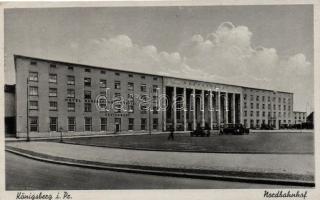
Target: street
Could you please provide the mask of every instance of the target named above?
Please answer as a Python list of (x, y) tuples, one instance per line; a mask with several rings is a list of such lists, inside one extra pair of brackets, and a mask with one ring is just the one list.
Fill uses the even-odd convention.
[(258, 184), (243, 183), (222, 181), (207, 180), (158, 176), (150, 175), (127, 173), (74, 167), (43, 162), (30, 159), (6, 152), (6, 189), (9, 190), (67, 190), (114, 189), (209, 189), (220, 188), (224, 189), (241, 188), (278, 188), (280, 187), (287, 188), (290, 186), (285, 186)]

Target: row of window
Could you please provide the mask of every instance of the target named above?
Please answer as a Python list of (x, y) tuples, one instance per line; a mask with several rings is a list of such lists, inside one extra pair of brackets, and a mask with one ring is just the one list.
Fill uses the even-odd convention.
[[(281, 103), (281, 99), (283, 103), (286, 103), (287, 102), (287, 98), (284, 98), (278, 97), (278, 103)], [(254, 95), (250, 95), (250, 101), (254, 101)], [(255, 95), (256, 101), (260, 101), (260, 97), (258, 94), (256, 97)], [(244, 100), (247, 100), (247, 94), (244, 94), (243, 97)], [(267, 97), (269, 103), (271, 101), (271, 97), (269, 96)], [(265, 96), (262, 96), (262, 101), (265, 102), (266, 98), (265, 100)], [(273, 97), (272, 100), (274, 102), (276, 101), (276, 97)], [(290, 103), (290, 98), (288, 98), (288, 103)]]
[[(255, 126), (254, 125), (254, 121), (252, 118), (250, 121), (250, 127), (255, 127), (259, 127), (263, 124), (267, 124), (267, 121), (265, 120), (261, 120), (261, 122), (258, 118), (256, 121), (256, 122)], [(249, 127), (248, 124), (248, 120), (246, 119), (244, 119), (244, 125), (245, 127)], [(281, 124), (282, 123), (286, 124), (287, 122), (287, 120), (282, 120), (284, 121), (279, 120)], [(291, 124), (291, 120), (288, 120), (288, 124)]]
[[(30, 117), (29, 120), (29, 130), (32, 132), (38, 132), (39, 130), (39, 124), (38, 117)], [(50, 131), (63, 131), (58, 129), (58, 118), (56, 117), (50, 117), (49, 120), (49, 127)], [(74, 117), (68, 117), (68, 131), (76, 131), (76, 118)], [(92, 118), (90, 117), (84, 117), (84, 131), (92, 131)], [(100, 131), (107, 131), (107, 118), (105, 117), (101, 117), (100, 120)], [(140, 121), (140, 130), (147, 130), (147, 119), (145, 118), (141, 118)], [(135, 118), (128, 118), (128, 130), (134, 130)], [(157, 131), (159, 127), (159, 123), (158, 118), (153, 118), (152, 128)], [(115, 118), (115, 122), (121, 124), (121, 118)]]
[[(287, 110), (287, 108), (289, 112), (291, 110), (291, 106), (290, 105), (286, 106), (288, 105), (283, 105), (283, 109), (283, 110)], [(260, 104), (258, 103), (256, 103), (256, 109), (260, 109)], [(250, 103), (250, 108), (253, 109), (254, 109), (254, 103)], [(247, 102), (244, 102), (244, 109), (247, 109)], [(266, 108), (265, 104), (262, 104), (262, 109), (266, 109)], [(273, 104), (273, 110), (276, 110), (276, 104)], [(278, 110), (282, 110), (281, 109), (282, 106), (280, 105), (278, 105)], [(271, 104), (268, 104), (268, 109), (271, 110)]]
[[(260, 111), (256, 111), (256, 117), (260, 117)], [(248, 113), (247, 111), (244, 111), (244, 117), (247, 117)], [(253, 117), (254, 113), (253, 111), (250, 111), (250, 117)], [(285, 112), (283, 112), (283, 117), (285, 118), (287, 117), (287, 113)], [(264, 110), (262, 113), (262, 117), (265, 117), (266, 113)], [(271, 112), (268, 112), (268, 117), (271, 117)], [(276, 112), (273, 112), (273, 117), (276, 117)], [(278, 117), (281, 117), (281, 112), (278, 112)], [(288, 113), (288, 117), (290, 118), (290, 113)]]
[[(38, 101), (34, 100), (30, 100), (29, 103), (29, 110), (38, 110), (39, 108)], [(52, 111), (57, 111), (58, 109), (58, 105), (57, 101), (49, 101), (49, 110)], [(70, 112), (75, 112), (75, 107), (76, 109), (75, 102), (67, 102), (67, 110)], [(84, 112), (92, 112), (92, 103), (86, 102), (84, 104)], [(148, 107), (144, 104), (140, 104), (140, 108), (141, 114), (147, 114)], [(128, 112), (130, 113), (134, 113), (134, 106), (133, 102), (129, 102), (128, 105)], [(152, 113), (154, 114), (158, 114), (158, 108), (156, 104), (153, 106)], [(114, 106), (114, 111), (118, 113), (122, 112), (121, 111), (121, 106), (117, 107), (118, 106)], [(99, 104), (101, 108), (105, 108), (106, 106), (106, 102), (104, 101), (100, 101), (100, 104)]]

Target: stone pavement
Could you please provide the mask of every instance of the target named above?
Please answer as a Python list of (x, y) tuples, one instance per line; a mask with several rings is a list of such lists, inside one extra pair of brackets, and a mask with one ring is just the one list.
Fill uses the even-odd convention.
[(60, 157), (77, 160), (81, 160), (104, 163), (127, 165), (158, 167), (203, 170), (219, 170), (234, 171), (251, 172), (274, 173), (282, 173), (314, 176), (314, 155), (306, 154), (246, 154), (202, 153), (149, 151), (133, 150), (86, 146), (51, 142), (37, 141), (32, 142), (14, 142), (6, 143), (6, 147), (13, 147), (34, 152), (45, 154), (51, 156)]

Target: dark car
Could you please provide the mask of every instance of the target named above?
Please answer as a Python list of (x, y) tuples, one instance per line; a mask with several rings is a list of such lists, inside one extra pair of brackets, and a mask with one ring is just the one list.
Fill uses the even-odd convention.
[(249, 134), (249, 129), (244, 127), (242, 124), (227, 124), (226, 126), (221, 129), (220, 134), (227, 134), (238, 135), (242, 135)]
[(204, 128), (198, 128), (195, 130), (190, 132), (190, 136), (193, 137), (193, 136), (197, 136), (206, 137), (204, 136), (209, 137), (210, 135), (210, 131), (209, 129), (205, 130)]

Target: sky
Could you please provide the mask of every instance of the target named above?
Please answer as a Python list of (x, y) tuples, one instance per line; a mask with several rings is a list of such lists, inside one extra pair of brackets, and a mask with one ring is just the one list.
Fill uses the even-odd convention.
[(294, 110), (310, 112), (313, 108), (313, 93), (314, 89), (313, 70), (313, 7), (309, 5), (255, 5), (253, 6), (233, 6), (143, 7), (56, 8), (18, 9), (5, 9), (5, 82), (11, 84), (15, 82), (13, 55), (16, 54), (63, 61), (143, 72), (222, 83), (276, 90), (294, 92)]

